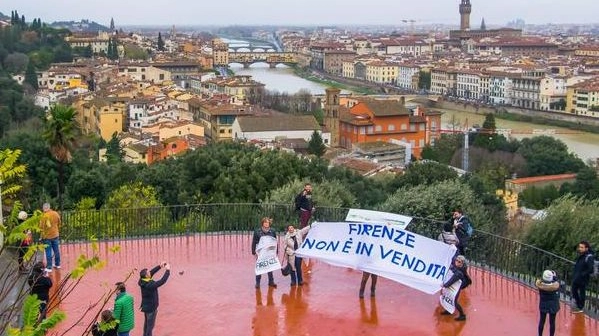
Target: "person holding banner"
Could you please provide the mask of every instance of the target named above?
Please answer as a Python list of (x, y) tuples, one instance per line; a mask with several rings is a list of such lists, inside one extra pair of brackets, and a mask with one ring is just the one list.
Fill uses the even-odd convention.
[(293, 225), (289, 225), (284, 241), (285, 243), (285, 254), (287, 258), (287, 261), (291, 267), (292, 270), (290, 274), (291, 278), (291, 286), (297, 285), (301, 286), (305, 283), (303, 281), (302, 270), (302, 258), (295, 255), (295, 252), (301, 245), (303, 241), (303, 237), (307, 234), (310, 229), (310, 226), (307, 226), (299, 230), (296, 230)]
[(378, 277), (376, 274), (372, 274), (367, 272), (363, 272), (362, 277), (359, 293), (359, 298), (362, 299), (364, 298), (364, 293), (366, 285), (367, 282), (369, 277), (371, 277), (371, 297), (375, 297), (376, 284), (377, 282)]
[[(275, 231), (271, 227), (272, 219), (265, 217), (261, 219), (261, 227), (255, 230), (253, 237), (252, 244), (252, 253), (258, 261), (257, 247), (260, 245), (265, 245), (271, 245), (265, 241), (269, 238), (263, 240), (262, 237), (270, 237), (276, 239), (276, 235)], [(274, 278), (272, 270), (267, 272), (268, 276), (268, 286), (271, 287), (276, 288), (277, 286), (274, 281)], [(261, 278), (262, 273), (255, 275), (255, 288), (258, 289), (260, 288)], [(274, 252), (275, 256), (276, 256), (276, 250)], [(280, 270), (280, 263), (278, 267)], [(279, 263), (277, 258), (276, 262)], [(256, 273), (260, 273), (257, 270)], [(261, 239), (263, 242), (261, 244)]]
[[(455, 288), (455, 296), (452, 301), (459, 313), (459, 316), (454, 319), (457, 321), (465, 321), (466, 319), (463, 309), (458, 300), (462, 289), (469, 285), (468, 281), (470, 279), (467, 273), (466, 258), (462, 255), (458, 255), (454, 260), (453, 264), (450, 268), (453, 274), (443, 285), (442, 291), (444, 296), (447, 296), (445, 292), (449, 290), (449, 288), (453, 289)], [(451, 315), (452, 313), (446, 310), (445, 310), (440, 314), (445, 315)], [(459, 280), (459, 286), (456, 288), (453, 285), (458, 283)]]

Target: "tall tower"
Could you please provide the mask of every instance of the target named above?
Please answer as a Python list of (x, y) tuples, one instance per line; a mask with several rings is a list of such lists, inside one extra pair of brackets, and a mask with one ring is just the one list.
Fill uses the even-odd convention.
[(326, 99), (324, 107), (324, 121), (325, 125), (330, 132), (331, 136), (330, 147), (339, 147), (339, 111), (340, 105), (339, 101), (340, 89), (334, 88), (326, 88)]
[(465, 30), (469, 30), (470, 28), (470, 16), (472, 8), (472, 6), (470, 2), (470, 0), (461, 0), (459, 7), (460, 16), (461, 16), (460, 30), (464, 31)]

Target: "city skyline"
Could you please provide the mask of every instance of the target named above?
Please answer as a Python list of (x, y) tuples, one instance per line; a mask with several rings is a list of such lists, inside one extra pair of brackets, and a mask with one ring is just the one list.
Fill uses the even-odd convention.
[[(353, 0), (344, 1), (341, 7), (338, 2), (326, 2), (314, 0), (294, 1), (258, 0), (250, 4), (241, 0), (230, 0), (223, 2), (204, 3), (175, 0), (168, 2), (169, 8), (160, 7), (165, 2), (133, 0), (126, 1), (106, 0), (99, 2), (89, 2), (61, 0), (38, 1), (30, 0), (4, 0), (0, 8), (0, 12), (8, 16), (15, 9), (28, 20), (39, 17), (46, 22), (88, 19), (106, 25), (114, 18), (116, 25), (229, 25), (233, 24), (246, 25), (314, 25), (351, 24), (374, 25), (407, 25), (401, 20), (415, 20), (414, 25), (435, 23), (459, 25), (458, 0), (433, 0), (414, 2), (405, 1), (391, 2), (387, 0), (371, 0), (366, 4)], [(571, 0), (567, 1), (547, 0), (504, 0), (500, 2), (493, 0), (471, 0), (472, 4), (471, 24), (473, 29), (477, 28), (483, 16), (488, 25), (503, 26), (509, 21), (520, 18), (531, 24), (564, 23), (586, 24), (599, 22), (595, 15), (599, 10), (599, 0)]]

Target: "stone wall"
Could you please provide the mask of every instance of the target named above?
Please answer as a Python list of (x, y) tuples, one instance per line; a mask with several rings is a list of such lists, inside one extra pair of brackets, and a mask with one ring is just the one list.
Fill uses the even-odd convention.
[(479, 114), (495, 113), (501, 111), (505, 111), (512, 114), (535, 117), (536, 118), (541, 118), (564, 121), (579, 124), (586, 124), (599, 127), (599, 118), (594, 118), (583, 116), (577, 116), (569, 114), (554, 112), (535, 110), (531, 110), (514, 107), (493, 107), (481, 106), (471, 103), (456, 102), (440, 100), (435, 103), (434, 107), (438, 108), (445, 109), (469, 112)]

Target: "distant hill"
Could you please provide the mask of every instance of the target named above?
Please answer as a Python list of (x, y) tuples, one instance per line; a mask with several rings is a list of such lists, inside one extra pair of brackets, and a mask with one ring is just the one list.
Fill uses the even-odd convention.
[(105, 32), (109, 31), (109, 27), (100, 24), (93, 21), (85, 20), (82, 19), (81, 21), (62, 21), (54, 22), (48, 25), (54, 28), (62, 28), (70, 30), (72, 32), (92, 32), (105, 31)]

